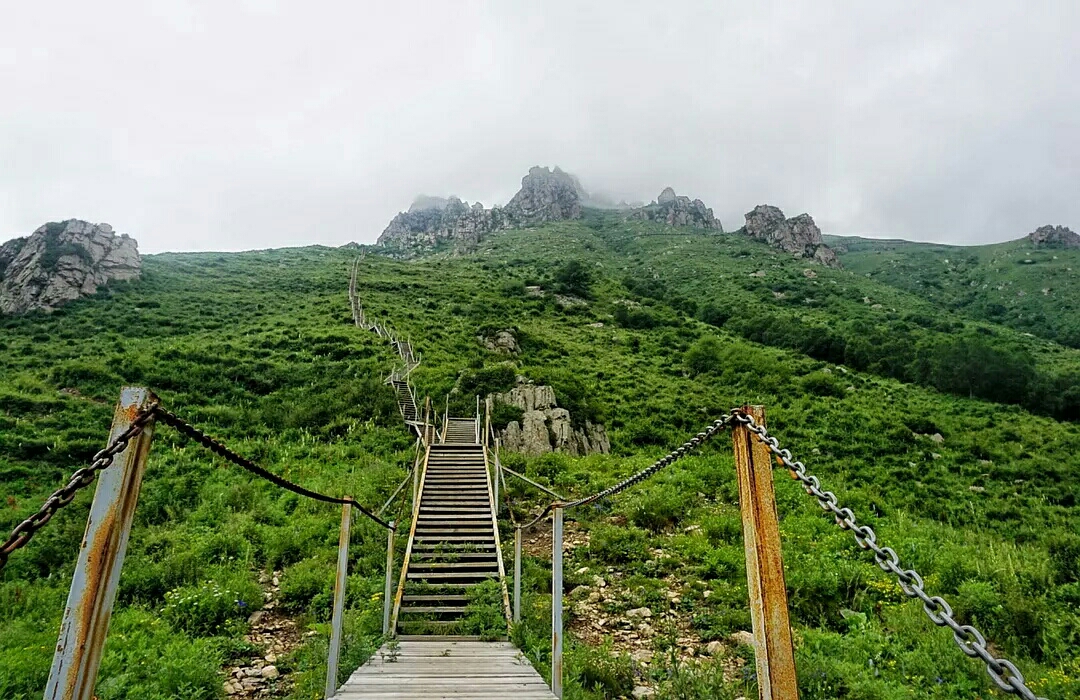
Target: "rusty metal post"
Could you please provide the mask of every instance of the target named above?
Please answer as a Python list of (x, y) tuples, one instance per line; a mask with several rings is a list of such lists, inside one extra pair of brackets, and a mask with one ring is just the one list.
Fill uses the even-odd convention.
[(515, 555), (514, 564), (514, 590), (513, 613), (513, 621), (515, 624), (520, 622), (521, 614), (521, 571), (522, 567), (521, 562), (522, 534), (521, 526), (515, 527), (515, 538), (514, 551)]
[[(103, 649), (152, 437), (153, 425), (152, 420), (143, 429), (99, 476), (64, 613), (48, 681), (44, 695), (45, 700), (88, 700), (92, 698)], [(109, 439), (110, 443), (127, 430), (140, 411), (158, 399), (146, 388), (124, 387), (116, 407)]]
[[(755, 439), (747, 428), (740, 424), (733, 431), (734, 453), (737, 472), (750, 606), (754, 636), (760, 700), (798, 700), (798, 690), (782, 560), (779, 527), (775, 501), (770, 451), (760, 439)], [(765, 426), (765, 414), (762, 406), (744, 407), (760, 426)]]
[(339, 540), (339, 546), (331, 626), (331, 636), (327, 664), (327, 674), (325, 692), (325, 698), (330, 698), (336, 693), (339, 661), (341, 646), (348, 563), (348, 553), (352, 515), (351, 502), (342, 505), (342, 516)]
[(561, 700), (563, 693), (563, 660), (562, 656), (563, 646), (562, 600), (563, 594), (563, 509), (560, 505), (556, 505), (553, 510), (552, 591), (552, 649), (551, 688), (554, 695)]
[(392, 589), (393, 557), (394, 553), (395, 529), (395, 523), (391, 520), (388, 532), (388, 538), (384, 593), (383, 628), (383, 634), (385, 635), (389, 632)]

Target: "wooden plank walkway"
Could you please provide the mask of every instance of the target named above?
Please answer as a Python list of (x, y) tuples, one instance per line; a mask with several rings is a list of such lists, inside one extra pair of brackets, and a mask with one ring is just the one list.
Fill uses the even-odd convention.
[(402, 639), (395, 656), (385, 645), (362, 666), (356, 670), (334, 696), (334, 700), (432, 700), (441, 699), (464, 700), (492, 700), (496, 698), (512, 698), (516, 700), (551, 700), (555, 698), (547, 685), (525, 657), (510, 642), (486, 642), (447, 637), (446, 638)]

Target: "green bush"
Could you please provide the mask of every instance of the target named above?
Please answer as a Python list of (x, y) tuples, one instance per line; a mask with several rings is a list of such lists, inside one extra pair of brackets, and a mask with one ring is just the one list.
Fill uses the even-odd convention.
[(280, 577), (280, 602), (285, 609), (296, 612), (307, 611), (317, 597), (330, 595), (333, 590), (333, 583), (335, 574), (333, 565), (318, 557), (313, 557), (301, 561), (286, 568)]
[(717, 373), (721, 370), (722, 352), (722, 346), (716, 338), (710, 335), (705, 335), (698, 339), (685, 354), (685, 362), (692, 374), (697, 375), (709, 373)]
[(223, 571), (219, 572), (215, 580), (208, 580), (198, 584), (178, 587), (165, 593), (165, 605), (162, 615), (173, 625), (195, 636), (209, 636), (221, 633), (230, 621), (242, 622), (262, 605), (262, 592), (258, 585), (248, 577)]
[(635, 527), (620, 527), (608, 525), (598, 525), (590, 531), (590, 553), (592, 557), (604, 563), (615, 564), (643, 561), (648, 558), (648, 540), (645, 532)]

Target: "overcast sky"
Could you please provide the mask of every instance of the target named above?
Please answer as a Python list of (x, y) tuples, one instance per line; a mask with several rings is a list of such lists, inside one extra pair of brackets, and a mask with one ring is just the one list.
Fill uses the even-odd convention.
[(373, 3), (270, 0), (62, 0), (55, 2), (5, 2), (0, 18), (0, 240), (28, 233), (46, 221), (76, 217), (106, 223), (139, 239), (141, 251), (219, 250), (374, 241), (390, 218), (421, 192), (505, 204), (531, 165), (558, 165), (580, 177), (587, 188), (650, 201), (667, 185), (706, 202), (731, 230), (756, 203), (774, 203), (790, 215), (809, 211), (825, 232), (969, 243), (1014, 239), (1047, 222), (1080, 227), (1080, 2), (865, 2), (578, 1)]

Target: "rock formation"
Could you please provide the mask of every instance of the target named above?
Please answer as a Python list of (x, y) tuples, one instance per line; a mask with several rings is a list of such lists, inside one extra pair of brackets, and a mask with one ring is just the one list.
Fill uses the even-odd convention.
[(431, 251), (441, 243), (448, 242), (466, 249), (473, 247), (484, 234), (502, 227), (503, 216), (500, 208), (486, 209), (478, 202), (472, 205), (456, 197), (442, 198), (420, 195), (413, 203), (407, 212), (402, 212), (395, 216), (379, 237), (378, 244), (387, 248), (413, 252)]
[(490, 399), (494, 402), (515, 406), (523, 411), (522, 422), (512, 421), (499, 434), (502, 446), (509, 450), (531, 455), (537, 455), (555, 451), (565, 452), (577, 456), (595, 453), (610, 453), (610, 443), (604, 426), (585, 422), (584, 428), (574, 428), (568, 410), (558, 407), (554, 390), (551, 386), (533, 384), (519, 376), (517, 386), (505, 393), (490, 395)]
[(1037, 246), (1072, 249), (1080, 248), (1080, 235), (1066, 227), (1046, 225), (1038, 228), (1026, 237)]
[(802, 258), (810, 258), (821, 264), (831, 267), (841, 267), (840, 263), (833, 250), (823, 243), (820, 230), (809, 214), (801, 214), (788, 220), (779, 208), (768, 205), (759, 205), (745, 215), (746, 222), (741, 232), (774, 247)]
[(485, 209), (479, 202), (471, 205), (455, 197), (444, 198), (422, 195), (416, 198), (408, 210), (395, 216), (379, 237), (377, 244), (402, 254), (429, 252), (441, 243), (448, 242), (460, 250), (472, 250), (483, 236), (494, 231), (516, 227), (536, 225), (552, 221), (581, 218), (581, 205), (588, 197), (577, 178), (556, 167), (552, 170), (536, 166), (522, 179), (521, 188), (505, 207)]
[(510, 221), (519, 226), (540, 224), (551, 221), (581, 218), (581, 204), (589, 198), (577, 178), (556, 167), (552, 171), (545, 167), (533, 166), (521, 182), (521, 188), (506, 206), (505, 211)]
[(67, 302), (92, 293), (110, 281), (138, 279), (141, 273), (141, 260), (135, 240), (125, 235), (115, 235), (109, 224), (94, 224), (75, 219), (43, 225), (28, 237), (14, 239), (0, 246), (0, 313), (23, 313), (34, 310), (50, 311)]
[(487, 349), (494, 352), (511, 355), (520, 353), (520, 347), (514, 334), (511, 329), (502, 329), (491, 335), (485, 336), (481, 335), (477, 337), (478, 341)]
[(631, 218), (664, 223), (670, 226), (687, 226), (704, 229), (722, 231), (722, 227), (719, 221), (714, 217), (712, 209), (708, 208), (700, 199), (691, 200), (688, 196), (678, 196), (670, 186), (663, 190), (654, 203), (632, 210)]

